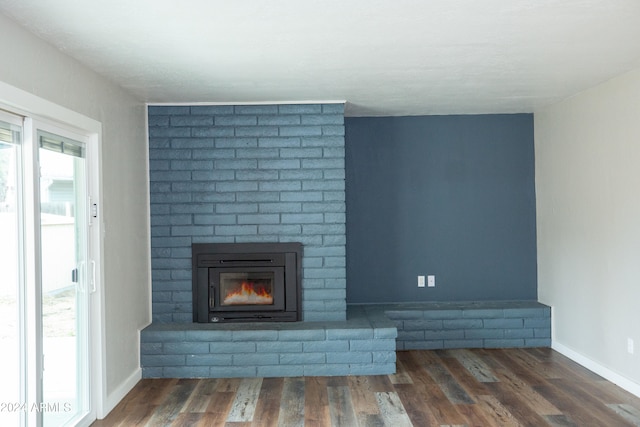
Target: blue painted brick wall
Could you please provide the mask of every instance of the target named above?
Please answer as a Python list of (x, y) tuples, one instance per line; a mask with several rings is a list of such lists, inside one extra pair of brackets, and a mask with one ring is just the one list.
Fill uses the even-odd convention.
[(149, 160), (150, 176), (153, 321), (164, 323), (192, 322), (191, 291), (191, 244), (211, 242), (302, 242), (304, 247), (303, 274), (303, 313), (305, 321), (345, 320), (346, 310), (344, 108), (343, 104), (310, 104), (305, 105), (183, 106), (149, 106)]

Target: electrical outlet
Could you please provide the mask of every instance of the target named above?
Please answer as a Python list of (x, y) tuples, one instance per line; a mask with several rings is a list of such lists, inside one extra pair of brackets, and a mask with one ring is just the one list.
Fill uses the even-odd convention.
[(425, 287), (425, 276), (421, 275), (423, 276), (418, 276), (418, 287)]
[(429, 275), (427, 278), (427, 286), (430, 287), (435, 287), (435, 275)]
[(632, 338), (628, 338), (627, 341), (627, 350), (629, 354), (634, 354), (634, 342)]

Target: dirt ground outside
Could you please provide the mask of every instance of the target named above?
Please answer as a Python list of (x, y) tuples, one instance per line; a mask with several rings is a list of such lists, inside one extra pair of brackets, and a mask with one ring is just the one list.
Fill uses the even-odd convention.
[[(76, 306), (75, 289), (68, 289), (61, 292), (48, 294), (43, 297), (43, 302), (42, 306), (43, 314), (43, 335), (46, 337), (70, 337), (75, 336), (76, 322)], [(11, 296), (0, 296), (0, 338), (16, 337), (18, 327), (17, 308), (16, 300)]]

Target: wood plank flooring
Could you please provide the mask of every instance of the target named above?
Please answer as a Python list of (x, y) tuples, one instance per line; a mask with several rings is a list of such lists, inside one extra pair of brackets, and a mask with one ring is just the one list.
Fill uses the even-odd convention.
[(146, 426), (313, 427), (336, 426), (354, 427), (457, 426), (640, 426), (640, 399), (550, 349), (537, 348), (533, 349), (493, 349), (410, 351), (398, 352), (396, 374), (381, 376), (220, 379), (143, 379), (104, 420), (96, 421), (92, 426)]

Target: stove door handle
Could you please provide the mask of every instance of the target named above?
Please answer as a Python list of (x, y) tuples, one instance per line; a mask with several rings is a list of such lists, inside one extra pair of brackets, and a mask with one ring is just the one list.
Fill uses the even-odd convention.
[(210, 285), (209, 294), (209, 307), (210, 309), (214, 307), (215, 307), (215, 292), (216, 288), (214, 284), (212, 284)]

